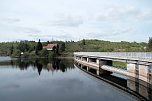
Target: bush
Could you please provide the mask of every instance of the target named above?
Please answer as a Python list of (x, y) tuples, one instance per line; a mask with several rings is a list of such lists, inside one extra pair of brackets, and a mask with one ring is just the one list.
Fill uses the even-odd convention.
[(20, 57), (21, 53), (22, 52), (18, 49), (17, 49), (13, 52), (12, 57)]
[(24, 53), (21, 57), (25, 58), (29, 58), (30, 54), (28, 52), (24, 52)]
[(40, 57), (48, 57), (49, 53), (49, 51), (45, 49), (42, 50), (38, 52)]
[(49, 53), (48, 58), (52, 58), (56, 57), (56, 55), (53, 51), (49, 51)]
[(34, 58), (38, 58), (38, 57), (35, 53), (35, 51), (32, 51), (30, 54), (29, 58), (32, 58), (30, 59)]

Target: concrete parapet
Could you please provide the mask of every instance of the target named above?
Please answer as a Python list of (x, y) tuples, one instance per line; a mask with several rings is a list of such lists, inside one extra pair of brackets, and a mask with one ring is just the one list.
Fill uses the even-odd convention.
[(137, 75), (136, 71), (137, 73), (136, 68), (136, 64), (134, 64), (128, 63), (127, 66), (128, 75), (133, 76), (131, 77), (136, 77)]
[[(106, 57), (102, 58), (94, 56), (90, 56), (76, 55), (73, 57), (78, 61), (88, 66), (90, 66), (95, 69), (99, 71), (99, 72), (101, 72), (96, 74), (101, 74), (99, 73), (107, 71), (112, 72), (114, 72), (125, 75), (140, 79), (141, 80), (148, 82), (151, 84), (152, 84), (152, 63), (150, 62), (145, 61), (141, 61), (134, 59), (136, 60), (129, 60), (123, 59), (125, 60), (122, 60), (127, 62), (127, 70), (117, 70), (116, 68), (112, 67), (112, 62), (116, 59), (114, 58), (108, 59), (111, 57)], [(108, 67), (103, 67), (102, 69), (103, 64), (105, 66), (110, 66)]]
[(139, 79), (143, 80), (144, 81), (148, 82), (148, 70), (149, 66), (141, 65), (139, 65)]

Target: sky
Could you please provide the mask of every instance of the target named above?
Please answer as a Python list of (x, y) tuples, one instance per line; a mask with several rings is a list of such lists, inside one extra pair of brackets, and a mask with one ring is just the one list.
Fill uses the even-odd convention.
[(84, 39), (95, 39), (113, 41), (146, 42), (148, 41), (149, 37), (152, 37), (152, 0), (0, 0), (0, 42), (7, 41), (31, 40), (36, 40), (41, 39), (42, 41), (55, 40), (64, 40), (62, 41), (70, 40), (74, 40), (76, 41)]

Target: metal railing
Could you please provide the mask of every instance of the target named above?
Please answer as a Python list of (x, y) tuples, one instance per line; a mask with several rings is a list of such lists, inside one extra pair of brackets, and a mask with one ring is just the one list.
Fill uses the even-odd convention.
[(77, 55), (90, 56), (105, 57), (119, 57), (130, 58), (145, 59), (152, 59), (152, 52), (74, 52), (74, 55)]

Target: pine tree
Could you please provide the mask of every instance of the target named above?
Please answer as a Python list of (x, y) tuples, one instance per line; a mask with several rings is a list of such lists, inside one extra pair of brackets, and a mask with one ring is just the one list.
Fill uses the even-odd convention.
[(43, 47), (41, 41), (40, 43), (40, 38), (39, 41), (37, 45), (37, 49), (38, 51), (42, 50)]
[(86, 45), (85, 40), (84, 38), (82, 41), (83, 46), (84, 45)]
[(59, 45), (57, 43), (56, 50), (56, 54), (60, 53), (59, 52)]
[(10, 51), (11, 56), (12, 55), (14, 50), (14, 46), (12, 44)]

